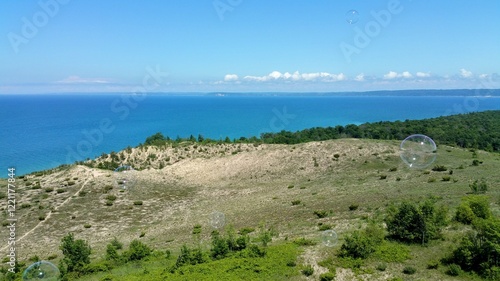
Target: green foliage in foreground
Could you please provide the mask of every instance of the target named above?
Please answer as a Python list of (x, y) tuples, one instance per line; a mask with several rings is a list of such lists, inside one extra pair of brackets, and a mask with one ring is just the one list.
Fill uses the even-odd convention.
[[(463, 237), (459, 245), (445, 261), (451, 265), (455, 264), (459, 266), (466, 271), (473, 271), (479, 273), (482, 277), (494, 280), (500, 280), (500, 220), (497, 218), (492, 218), (486, 219), (476, 218), (473, 222), (473, 228), (474, 230)], [(454, 274), (459, 271), (450, 269), (450, 272)]]
[(118, 281), (146, 281), (169, 280), (212, 280), (216, 281), (223, 280), (288, 280), (294, 276), (302, 275), (298, 268), (289, 265), (291, 261), (295, 261), (300, 253), (299, 246), (292, 243), (275, 245), (269, 245), (266, 250), (266, 254), (260, 257), (249, 254), (249, 248), (229, 256), (222, 259), (214, 260), (207, 258), (203, 263), (197, 264), (186, 264), (181, 266), (173, 273), (168, 270), (175, 265), (177, 259), (167, 258), (161, 255), (154, 255), (149, 257), (143, 261), (128, 263), (110, 270), (109, 272), (101, 272), (79, 278), (78, 280), (84, 281), (97, 280), (103, 280)]

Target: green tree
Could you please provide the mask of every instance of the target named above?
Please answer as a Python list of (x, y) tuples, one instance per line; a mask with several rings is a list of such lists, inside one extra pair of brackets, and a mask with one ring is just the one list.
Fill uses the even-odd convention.
[(225, 257), (229, 252), (229, 247), (227, 241), (222, 237), (220, 235), (218, 231), (215, 230), (211, 233), (212, 239), (211, 257), (214, 259), (221, 259)]
[(112, 244), (108, 244), (106, 248), (106, 255), (105, 259), (111, 261), (117, 261), (121, 258), (120, 257), (118, 253), (116, 248)]
[(488, 219), (478, 219), (473, 222), (473, 231), (463, 237), (458, 247), (453, 252), (448, 261), (450, 263), (455, 263), (461, 266), (461, 268), (467, 271), (474, 271), (489, 279), (496, 280), (500, 280), (500, 220), (492, 218)]
[(136, 260), (140, 260), (150, 255), (152, 251), (147, 245), (136, 239), (135, 239), (130, 243), (129, 248), (129, 250), (125, 253), (128, 260), (131, 261)]
[(345, 237), (345, 240), (341, 247), (339, 255), (342, 257), (348, 257), (365, 259), (372, 253), (375, 251), (375, 244), (370, 238), (365, 235), (360, 231), (355, 231), (349, 236)]
[(447, 208), (442, 208), (436, 209), (434, 203), (430, 200), (426, 200), (425, 202), (419, 205), (408, 202), (403, 202), (400, 206), (389, 212), (389, 213), (386, 219), (387, 229), (391, 237), (401, 241), (413, 243), (420, 243), (424, 244), (430, 240), (438, 238), (440, 234), (442, 227), (447, 224)]
[(165, 138), (162, 134), (162, 133), (159, 132), (151, 136), (147, 137), (144, 144), (147, 145), (160, 145), (164, 144), (166, 139)]
[(457, 209), (455, 216), (456, 220), (465, 224), (471, 224), (476, 218), (483, 219), (487, 219), (491, 217), (491, 212), (489, 206), (488, 197), (480, 195), (468, 195), (470, 196), (463, 197), (460, 205)]
[(75, 240), (73, 234), (69, 233), (67, 236), (63, 237), (61, 242), (60, 249), (63, 253), (64, 257), (62, 261), (66, 268), (66, 272), (71, 272), (80, 271), (85, 265), (90, 263), (91, 248), (87, 242), (81, 239)]

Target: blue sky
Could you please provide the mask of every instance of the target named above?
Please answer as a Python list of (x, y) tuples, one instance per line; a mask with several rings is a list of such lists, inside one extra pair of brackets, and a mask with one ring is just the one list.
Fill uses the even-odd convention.
[(435, 1), (413, 0), (356, 1), (330, 0), (326, 1), (203, 0), (133, 1), (61, 0), (17, 1), (0, 1), (0, 93), (105, 92), (151, 91), (156, 92), (201, 92), (224, 91), (259, 92), (274, 91), (317, 91), (322, 92), (412, 89), (500, 88), (500, 0), (478, 1), (451, 0)]

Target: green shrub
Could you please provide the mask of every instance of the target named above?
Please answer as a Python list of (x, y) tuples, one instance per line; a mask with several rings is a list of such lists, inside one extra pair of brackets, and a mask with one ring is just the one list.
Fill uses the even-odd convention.
[(306, 239), (305, 237), (301, 237), (301, 238), (296, 239), (292, 242), (300, 246), (312, 246), (317, 244), (318, 243), (310, 239)]
[(220, 236), (219, 232), (217, 231), (213, 231), (211, 235), (212, 239), (211, 257), (214, 259), (223, 259), (228, 254), (230, 250), (228, 245), (227, 240)]
[(31, 207), (31, 204), (27, 203), (22, 203), (20, 207), (22, 208), (22, 209)]
[(474, 219), (473, 226), (474, 231), (469, 233), (463, 237), (458, 246), (446, 260), (449, 264), (453, 263), (459, 265), (464, 271), (474, 271), (485, 277), (498, 274), (494, 268), (494, 267), (498, 267), (500, 262), (498, 258), (500, 255), (500, 241), (499, 237), (500, 229), (500, 221), (496, 218), (492, 218), (488, 219)]
[(69, 181), (67, 182), (68, 186), (70, 186), (75, 185), (75, 181)]
[(290, 203), (292, 203), (292, 206), (299, 205), (301, 202), (301, 200), (294, 200)]
[(387, 264), (383, 263), (382, 264), (378, 264), (376, 267), (377, 270), (380, 271), (385, 271), (387, 267)]
[(442, 227), (446, 226), (447, 208), (436, 208), (434, 204), (431, 200), (427, 200), (419, 205), (408, 202), (404, 202), (398, 207), (390, 209), (387, 217), (386, 218), (387, 229), (390, 236), (399, 241), (423, 244), (431, 239), (435, 239), (439, 238)]
[(143, 205), (143, 201), (134, 201), (133, 204), (137, 206), (139, 206)]
[(176, 261), (176, 262), (172, 268), (171, 268), (170, 272), (174, 272), (183, 265), (188, 264), (194, 265), (203, 263), (207, 261), (207, 259), (200, 248), (191, 249), (184, 244), (181, 248), (181, 252)]
[(380, 176), (380, 180), (383, 180), (387, 178), (387, 175), (383, 174), (381, 175)]
[(112, 185), (105, 185), (102, 190), (102, 193), (107, 193), (114, 188), (113, 187)]
[(438, 269), (439, 265), (439, 262), (435, 260), (432, 260), (428, 262), (427, 265), (427, 269)]
[(471, 224), (476, 218), (487, 219), (491, 217), (491, 212), (489, 208), (489, 204), (487, 196), (473, 195), (468, 195), (470, 196), (463, 197), (460, 205), (457, 209), (455, 216), (456, 220), (465, 224)]
[(91, 224), (84, 224), (84, 228), (91, 228)]
[(447, 182), (451, 180), (451, 177), (449, 176), (443, 176), (442, 178), (442, 182), (443, 181)]
[(311, 265), (307, 265), (302, 271), (302, 273), (306, 276), (310, 276), (314, 273), (314, 269)]
[(349, 236), (345, 237), (345, 240), (341, 247), (340, 251), (339, 256), (344, 257), (348, 257), (365, 259), (372, 253), (375, 251), (375, 244), (365, 235), (359, 231), (355, 231)]
[(416, 273), (416, 269), (415, 268), (410, 266), (406, 266), (403, 270), (403, 273), (409, 275), (414, 275), (412, 274)]
[(453, 276), (458, 276), (460, 275), (462, 271), (459, 265), (455, 264), (450, 264), (448, 268), (445, 273), (448, 275)]
[(239, 233), (241, 235), (246, 235), (255, 231), (255, 229), (250, 227), (245, 227), (241, 229), (240, 228)]
[(447, 168), (443, 165), (435, 165), (432, 169), (432, 171), (443, 172), (443, 171), (447, 171)]
[(328, 216), (328, 212), (323, 210), (317, 210), (313, 212), (318, 218), (324, 218)]
[(410, 253), (410, 249), (405, 244), (389, 241), (384, 241), (375, 249), (377, 250), (373, 253), (373, 257), (379, 261), (390, 263), (396, 262), (401, 263), (411, 258)]
[(480, 181), (482, 182), (478, 182), (478, 180), (475, 180), (473, 183), (469, 184), (469, 186), (473, 194), (477, 194), (486, 193), (487, 189), (488, 191), (488, 186), (484, 179)]
[(152, 251), (147, 245), (136, 239), (135, 239), (130, 243), (129, 248), (129, 249), (125, 254), (127, 260), (131, 261), (136, 260), (140, 260), (150, 255)]
[(193, 229), (192, 234), (195, 235), (200, 234), (202, 230), (202, 226), (199, 224), (198, 224), (194, 226)]
[(459, 206), (456, 211), (455, 218), (455, 220), (464, 224), (471, 224), (475, 218), (476, 217), (474, 213), (470, 207), (466, 202), (462, 202)]
[(87, 242), (79, 239), (75, 241), (73, 234), (71, 233), (66, 236), (62, 238), (60, 248), (64, 256), (61, 262), (64, 267), (62, 270), (69, 272), (80, 271), (86, 265), (90, 263), (91, 248)]
[(349, 210), (352, 211), (357, 210), (359, 206), (358, 204), (352, 204), (349, 206)]
[(319, 231), (323, 231), (327, 230), (332, 229), (332, 226), (327, 224), (323, 224), (319, 226)]
[(66, 192), (66, 189), (60, 188), (55, 191), (58, 193), (58, 194)]
[(289, 184), (288, 189), (290, 189), (294, 188), (294, 185), (290, 185)]
[(392, 167), (388, 170), (391, 172), (393, 172), (397, 171), (397, 167)]
[(114, 195), (107, 195), (106, 198), (106, 200), (110, 201), (114, 201), (118, 198)]
[(45, 188), (45, 192), (49, 193), (55, 190), (53, 189), (55, 188), (49, 187), (47, 188)]
[(117, 251), (117, 250), (112, 244), (108, 244), (106, 248), (106, 254), (105, 259), (107, 260), (114, 261), (118, 261), (120, 260), (120, 256)]
[(114, 239), (109, 243), (118, 250), (119, 250), (123, 248), (123, 245), (115, 236)]
[(110, 268), (111, 270), (111, 266), (105, 263), (92, 263), (84, 265), (80, 271), (83, 274), (91, 274), (99, 272), (104, 272), (109, 271)]
[(319, 276), (319, 280), (322, 281), (331, 281), (335, 279), (335, 273), (329, 272), (325, 272), (327, 273), (324, 273)]

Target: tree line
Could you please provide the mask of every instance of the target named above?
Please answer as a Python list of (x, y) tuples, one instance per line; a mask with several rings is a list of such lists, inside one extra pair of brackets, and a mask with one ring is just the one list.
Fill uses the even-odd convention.
[(203, 143), (257, 143), (280, 144), (295, 144), (316, 141), (320, 141), (344, 138), (377, 139), (386, 140), (402, 140), (411, 134), (423, 134), (429, 136), (438, 144), (455, 146), (465, 148), (472, 148), (485, 150), (491, 152), (500, 152), (500, 110), (453, 115), (419, 120), (391, 121), (385, 121), (366, 123), (360, 125), (350, 124), (344, 126), (340, 125), (333, 127), (315, 127), (294, 132), (288, 131), (262, 133), (259, 137), (243, 137), (231, 140), (228, 136), (223, 140), (215, 140), (198, 135), (198, 138), (192, 135), (188, 138), (177, 137), (173, 139), (160, 133), (151, 136), (146, 139), (144, 145), (158, 145), (187, 141)]

